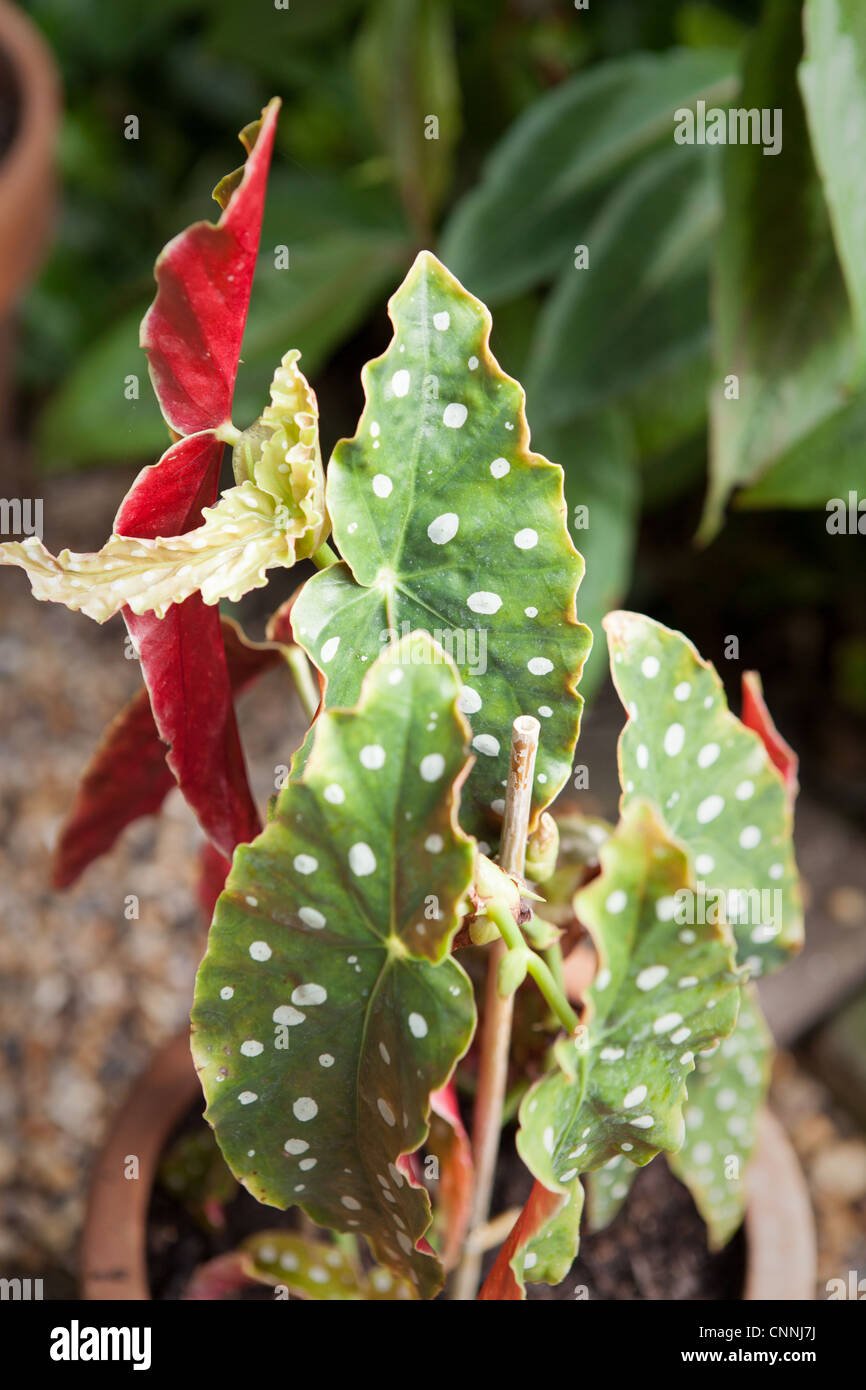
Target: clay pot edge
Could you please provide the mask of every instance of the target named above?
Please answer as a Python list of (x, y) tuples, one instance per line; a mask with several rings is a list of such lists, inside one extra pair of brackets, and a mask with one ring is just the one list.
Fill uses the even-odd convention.
[[(187, 1032), (166, 1043), (130, 1091), (111, 1128), (91, 1174), (81, 1250), (81, 1287), (84, 1300), (150, 1300), (146, 1262), (146, 1221), (157, 1164), (167, 1138), (200, 1091), (191, 1056)], [(816, 1246), (814, 1219), (803, 1172), (780, 1122), (766, 1109), (759, 1118), (758, 1147), (748, 1173), (749, 1198), (746, 1215), (747, 1263), (743, 1301), (812, 1301), (815, 1296)], [(131, 1155), (138, 1158), (138, 1179), (123, 1176)]]

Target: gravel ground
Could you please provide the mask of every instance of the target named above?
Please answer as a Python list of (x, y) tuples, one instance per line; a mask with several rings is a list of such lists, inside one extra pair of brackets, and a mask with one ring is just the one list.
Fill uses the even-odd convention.
[(782, 1053), (776, 1060), (771, 1097), (772, 1106), (784, 1125), (806, 1173), (816, 1219), (818, 1252), (816, 1298), (827, 1299), (827, 1282), (838, 1277), (847, 1281), (849, 1270), (858, 1271), (858, 1278), (866, 1277), (866, 1139), (846, 1112), (835, 1104), (822, 1083), (812, 1075), (790, 1053)]
[[(0, 579), (0, 1028), (5, 1065), (0, 1068), (0, 1271), (11, 1274), (57, 1270), (60, 1281), (75, 1270), (75, 1246), (82, 1223), (88, 1168), (117, 1104), (154, 1049), (185, 1024), (204, 928), (195, 900), (196, 857), (202, 836), (178, 792), (171, 793), (160, 816), (130, 826), (112, 852), (91, 866), (72, 889), (57, 895), (49, 886), (51, 852), (65, 812), (102, 729), (141, 684), (137, 663), (124, 657), (125, 628), (119, 618), (101, 627), (56, 605), (34, 603), (22, 575), (2, 569)], [(277, 669), (241, 700), (240, 714), (254, 790), (262, 807), (273, 789), (273, 766), (286, 761), (303, 735), (289, 679)], [(103, 478), (61, 481), (46, 488), (46, 545), (97, 546), (107, 533), (123, 481)], [(139, 919), (126, 919), (128, 894), (139, 898)]]
[[(193, 897), (199, 831), (177, 792), (171, 794), (160, 817), (140, 822), (66, 894), (53, 894), (48, 885), (50, 852), (78, 779), (104, 725), (139, 686), (137, 665), (124, 657), (124, 629), (118, 619), (102, 627), (53, 605), (33, 603), (21, 574), (0, 570), (0, 1033), (6, 1061), (0, 1079), (0, 1273), (48, 1275), (48, 1292), (70, 1293), (90, 1162), (122, 1095), (153, 1049), (184, 1024), (204, 931)], [(786, 1054), (778, 1064), (773, 1100), (807, 1169), (818, 1218), (820, 1246), (818, 1297), (825, 1297), (826, 1280), (855, 1269), (866, 1274), (866, 1140), (799, 1063)], [(272, 792), (274, 765), (287, 762), (302, 733), (291, 687), (281, 671), (271, 673), (241, 701), (241, 725), (259, 805)], [(98, 545), (107, 533), (123, 480), (104, 476), (46, 484), (46, 544), (83, 549)], [(140, 904), (138, 920), (126, 920), (125, 899), (134, 893)], [(593, 718), (588, 719), (583, 753), (593, 763)], [(599, 746), (608, 742), (605, 719), (599, 714)]]

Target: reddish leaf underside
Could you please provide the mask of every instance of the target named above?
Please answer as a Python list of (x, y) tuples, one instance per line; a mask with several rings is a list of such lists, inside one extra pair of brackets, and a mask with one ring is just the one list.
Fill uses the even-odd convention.
[(531, 1241), (545, 1229), (562, 1208), (565, 1199), (561, 1193), (551, 1192), (536, 1180), (529, 1197), (508, 1238), (500, 1249), (493, 1267), (478, 1296), (478, 1301), (523, 1301), (525, 1294), (512, 1269), (512, 1262), (516, 1254), (527, 1247)]
[[(273, 100), (267, 108), (241, 178), (236, 181), (218, 224), (197, 223), (167, 245), (156, 265), (157, 295), (142, 324), (141, 342), (148, 354), (152, 382), (167, 422), (178, 434), (192, 436), (177, 442), (155, 466), (142, 471), (122, 504), (114, 525), (118, 534), (152, 538), (183, 533), (201, 522), (202, 507), (214, 504), (224, 446), (210, 430), (228, 419), (258, 249), (266, 184), (279, 102)], [(158, 734), (169, 747), (167, 762), (201, 825), (223, 856), (230, 857), (236, 843), (253, 839), (260, 826), (248, 784), (235, 716), (218, 610), (194, 595), (161, 618), (123, 614), (137, 648)]]
[(443, 1241), (440, 1257), (446, 1271), (454, 1267), (459, 1257), (469, 1224), (474, 1181), (474, 1167), (471, 1145), (458, 1108), (455, 1086), (453, 1081), (431, 1095), (431, 1128), (426, 1147), (438, 1157), (440, 1168), (437, 1217), (441, 1217)]
[(236, 1295), (246, 1288), (256, 1286), (261, 1282), (255, 1275), (251, 1261), (245, 1251), (237, 1250), (216, 1257), (199, 1265), (194, 1271), (182, 1297), (184, 1301), (217, 1301)]
[(765, 702), (760, 675), (755, 671), (747, 671), (742, 673), (742, 721), (745, 726), (758, 734), (764, 744), (771, 761), (781, 775), (791, 804), (795, 801), (799, 789), (798, 778), (798, 756), (778, 731)]
[[(158, 733), (146, 690), (141, 690), (108, 727), (82, 779), (72, 809), (63, 826), (55, 852), (52, 879), (55, 888), (68, 888), (91, 862), (112, 847), (126, 826), (143, 815), (156, 813), (176, 780), (166, 760), (166, 748)], [(231, 692), (238, 693), (281, 659), (278, 647), (247, 643), (236, 624), (223, 618), (219, 649), (223, 650)], [(199, 898), (206, 913), (219, 894), (230, 861), (209, 844), (207, 857), (203, 857)]]
[(279, 104), (275, 99), (267, 106), (243, 172), (217, 224), (201, 221), (184, 230), (165, 247), (156, 264), (157, 295), (142, 323), (140, 341), (148, 356), (151, 379), (164, 416), (171, 428), (183, 436), (218, 426), (228, 420), (258, 250), (264, 200)]

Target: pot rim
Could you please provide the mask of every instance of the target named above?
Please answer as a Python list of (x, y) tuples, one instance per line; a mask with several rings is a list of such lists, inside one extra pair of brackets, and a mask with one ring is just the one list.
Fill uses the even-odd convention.
[(13, 66), (18, 81), (20, 109), (18, 126), (10, 146), (0, 158), (0, 248), (12, 263), (0, 267), (0, 311), (13, 296), (32, 271), (39, 258), (53, 200), (53, 165), (60, 106), (60, 83), (53, 54), (35, 24), (21, 10), (4, 0), (0, 0), (0, 46)]
[[(91, 1173), (81, 1245), (81, 1297), (87, 1301), (116, 1300), (150, 1301), (146, 1253), (146, 1227), (148, 1210), (158, 1162), (168, 1136), (201, 1091), (190, 1052), (189, 1036), (187, 1031), (174, 1037), (157, 1052), (147, 1069), (133, 1084), (111, 1127)], [(138, 1158), (138, 1174), (128, 1179), (125, 1175), (131, 1157)]]
[[(91, 1174), (81, 1250), (81, 1295), (84, 1300), (150, 1300), (146, 1258), (146, 1221), (156, 1168), (167, 1137), (201, 1091), (190, 1053), (189, 1035), (185, 1030), (162, 1047), (131, 1089), (112, 1126)], [(816, 1243), (814, 1217), (803, 1172), (780, 1121), (766, 1108), (759, 1117), (757, 1150), (748, 1170), (748, 1201), (745, 1223), (747, 1258), (743, 1301), (812, 1301), (815, 1297)], [(132, 1154), (139, 1158), (139, 1177), (134, 1181), (124, 1178), (124, 1166)]]
[(748, 1201), (745, 1222), (748, 1251), (744, 1301), (814, 1301), (816, 1297), (817, 1245), (814, 1215), (804, 1173), (781, 1122), (766, 1107), (758, 1117), (758, 1137), (756, 1151), (747, 1173)]

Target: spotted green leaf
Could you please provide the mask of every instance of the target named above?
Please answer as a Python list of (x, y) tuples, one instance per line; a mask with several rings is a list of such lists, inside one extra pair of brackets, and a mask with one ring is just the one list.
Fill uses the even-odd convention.
[(536, 1180), (524, 1208), (501, 1249), (479, 1295), (479, 1301), (515, 1301), (524, 1299), (526, 1281), (558, 1284), (565, 1277), (573, 1262), (578, 1243), (584, 1193), (580, 1182), (576, 1182), (566, 1194), (551, 1192)]
[(256, 1281), (286, 1288), (289, 1293), (311, 1300), (340, 1301), (388, 1301), (415, 1298), (415, 1291), (409, 1282), (395, 1277), (384, 1267), (365, 1272), (350, 1245), (337, 1245), (313, 1237), (279, 1230), (258, 1233), (244, 1241), (241, 1250), (248, 1273)]
[(752, 987), (743, 988), (737, 1028), (712, 1055), (698, 1058), (696, 1073), (688, 1082), (688, 1103), (685, 1110), (686, 1136), (682, 1149), (667, 1159), (674, 1173), (688, 1188), (707, 1226), (711, 1249), (722, 1248), (742, 1223), (746, 1205), (746, 1170), (756, 1143), (757, 1118), (767, 1093), (773, 1042)]
[[(642, 615), (618, 611), (605, 618), (614, 682), (629, 718), (618, 743), (623, 808), (636, 798), (650, 798), (658, 807), (668, 827), (686, 849), (697, 880), (694, 911), (723, 916), (733, 925), (741, 956), (755, 973), (778, 966), (802, 944), (802, 907), (792, 843), (792, 813), (780, 775), (772, 765), (760, 737), (746, 727), (729, 711), (721, 682), (712, 664), (703, 661), (687, 638)], [(687, 904), (681, 924), (689, 925)]]
[[(688, 1188), (707, 1226), (710, 1248), (721, 1249), (742, 1224), (746, 1203), (746, 1169), (755, 1147), (757, 1116), (764, 1102), (769, 1081), (772, 1039), (751, 986), (742, 988), (737, 1028), (719, 1046), (697, 1057), (695, 1072), (687, 1082), (688, 1100), (684, 1111), (685, 1137), (682, 1148), (666, 1157), (673, 1172)], [(614, 1219), (625, 1201), (634, 1175), (615, 1158), (587, 1178), (587, 1208), (592, 1229), (602, 1229)]]
[(582, 702), (575, 689), (591, 642), (589, 631), (575, 620), (575, 595), (584, 567), (566, 532), (562, 470), (530, 451), (522, 388), (503, 373), (489, 351), (490, 315), (429, 252), (421, 253), (388, 308), (396, 332), (386, 352), (363, 369), (366, 403), (355, 437), (337, 444), (327, 472), (327, 504), (344, 564), (322, 571), (307, 583), (292, 612), (295, 635), (327, 678), (327, 705), (348, 705), (356, 700), (365, 670), (388, 641), (409, 630), (426, 629), (452, 653), (465, 684), (460, 706), (471, 721), (476, 762), (464, 791), (463, 824), (474, 833), (492, 835), (501, 820), (512, 720), (519, 714), (540, 715), (543, 726), (533, 797), (533, 823), (569, 776)]
[(576, 1038), (562, 1037), (553, 1048), (558, 1068), (531, 1088), (520, 1107), (519, 1152), (537, 1179), (552, 1192), (574, 1191), (580, 1175), (611, 1163), (643, 1166), (660, 1150), (677, 1150), (685, 1134), (682, 1109), (696, 1055), (730, 1033), (736, 1021), (738, 990), (732, 940), (726, 924), (701, 924), (684, 934), (673, 919), (674, 895), (689, 884), (688, 858), (669, 835), (648, 802), (633, 801), (625, 809), (620, 824), (599, 850), (601, 873), (576, 895), (576, 913), (592, 934), (599, 959), (599, 971), (589, 991), (583, 1027)]
[[(419, 1147), (427, 1132), (431, 1094), (445, 1083), (473, 1035), (474, 1007), (470, 982), (448, 952), (472, 878), (473, 846), (456, 825), (458, 788), (465, 773), (467, 727), (457, 707), (459, 684), (455, 669), (429, 639), (416, 636), (385, 652), (367, 675), (357, 708), (320, 715), (306, 767), (280, 794), (267, 827), (251, 845), (239, 847), (216, 912), (197, 982), (193, 1015), (193, 1051), (208, 1103), (207, 1115), (232, 1171), (259, 1201), (283, 1208), (297, 1203), (322, 1226), (366, 1236), (377, 1259), (429, 1297), (442, 1282), (437, 1260), (416, 1248), (431, 1220), (427, 1192), (411, 1186), (397, 1166), (398, 1157)], [(424, 655), (423, 665), (410, 662), (412, 652)]]

